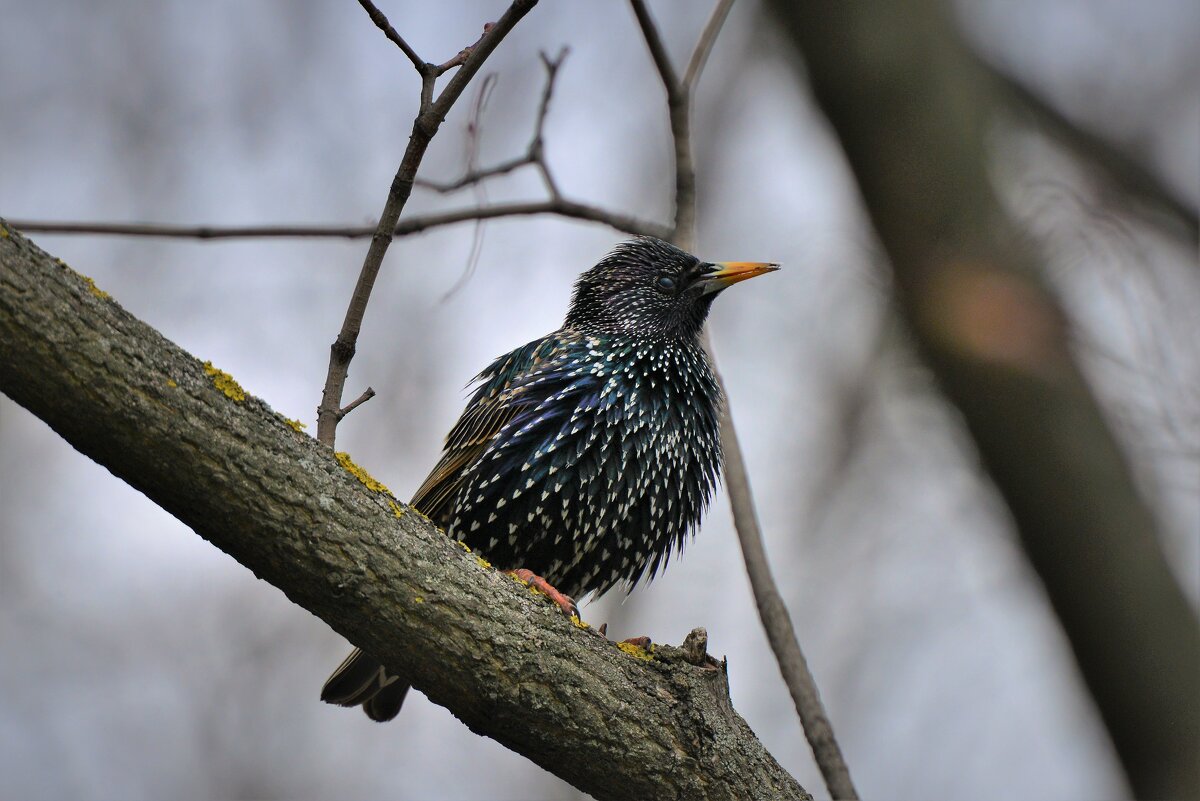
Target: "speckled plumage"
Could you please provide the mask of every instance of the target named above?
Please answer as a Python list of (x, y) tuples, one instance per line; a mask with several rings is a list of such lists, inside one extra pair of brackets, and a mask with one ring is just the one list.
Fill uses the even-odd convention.
[[(710, 265), (658, 239), (641, 238), (622, 244), (579, 278), (563, 328), (499, 357), (476, 378), (477, 388), (448, 437), (442, 459), (413, 497), (412, 504), (501, 569), (529, 568), (568, 595), (601, 594), (621, 583), (630, 588), (644, 577), (653, 577), (696, 529), (722, 469), (719, 425), (720, 391), (698, 335), (714, 296), (731, 283), (774, 268), (763, 264)], [(393, 709), (373, 697), (389, 677), (369, 656), (356, 651), (328, 682), (322, 699), (347, 705), (362, 703), (374, 719), (393, 717), (406, 688), (393, 685), (387, 693), (400, 696)], [(354, 693), (334, 686), (340, 675), (357, 675)]]

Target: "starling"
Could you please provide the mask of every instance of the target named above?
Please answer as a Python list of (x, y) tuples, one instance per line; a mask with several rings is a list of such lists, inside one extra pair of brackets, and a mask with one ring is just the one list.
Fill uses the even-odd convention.
[[(719, 419), (721, 397), (712, 366), (699, 340), (701, 328), (715, 295), (732, 284), (778, 268), (768, 263), (707, 263), (661, 240), (643, 237), (622, 244), (579, 278), (562, 328), (498, 358), (474, 379), (478, 387), (447, 438), (442, 458), (410, 502), (454, 538), (481, 552), (495, 566), (535, 580), (567, 611), (575, 607), (569, 596), (600, 595), (620, 583), (631, 589), (641, 578), (651, 579), (696, 528), (712, 494), (722, 465)], [(372, 720), (385, 721), (397, 715), (409, 685), (357, 648), (325, 683), (321, 700), (345, 706), (361, 705)]]

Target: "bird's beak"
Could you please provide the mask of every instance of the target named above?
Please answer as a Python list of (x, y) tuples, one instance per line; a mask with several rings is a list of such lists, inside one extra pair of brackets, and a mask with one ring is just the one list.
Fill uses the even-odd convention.
[(779, 269), (779, 265), (775, 263), (741, 262), (727, 262), (714, 264), (717, 270), (705, 275), (702, 280), (705, 295), (722, 290), (735, 283), (749, 279)]

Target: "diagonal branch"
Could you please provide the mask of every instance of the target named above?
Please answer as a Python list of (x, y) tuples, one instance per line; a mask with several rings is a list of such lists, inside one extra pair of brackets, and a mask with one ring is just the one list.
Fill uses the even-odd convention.
[(693, 90), (698, 79), (705, 66), (717, 38), (733, 5), (733, 0), (719, 0), (694, 48), (683, 78), (683, 88), (689, 93)]
[[(432, 70), (417, 67), (422, 76), (421, 103), (406, 150), (393, 180), (339, 333), (331, 347), (329, 366), (318, 412), (317, 440), (332, 448), (335, 439), (343, 390), (369, 298), (401, 213), (411, 193), (416, 174), (428, 146), (451, 108), (483, 63), (520, 19), (532, 9), (538, 0), (515, 0), (497, 22), (486, 28), (480, 40), (446, 64), (461, 60), (461, 65), (436, 100), (432, 99), (435, 78), (441, 68)], [(378, 26), (380, 17), (386, 25), (385, 31), (391, 27), (379, 10), (365, 0), (360, 0)]]
[[(795, 632), (795, 628), (771, 573), (744, 456), (741, 450), (723, 378), (717, 370), (717, 381), (726, 400), (721, 417), (721, 436), (725, 462), (724, 479), (748, 575), (761, 620), (817, 763), (833, 799), (857, 799), (857, 792)], [(694, 250), (696, 217), (695, 203), (696, 181), (691, 151), (689, 118), (691, 93), (731, 4), (720, 0), (693, 53), (683, 86), (678, 83), (658, 31), (642, 0), (630, 1), (666, 91), (675, 154), (676, 194), (674, 241), (686, 250)], [(716, 363), (708, 331), (704, 332), (704, 346)]]
[(674, 218), (675, 230), (672, 240), (686, 251), (695, 250), (695, 235), (696, 195), (695, 172), (691, 148), (689, 95), (678, 79), (672, 66), (663, 41), (643, 0), (630, 0), (630, 3), (665, 90), (674, 148), (675, 186), (674, 196), (675, 206)]
[(0, 390), (43, 420), (72, 444), (341, 633), (398, 669), (432, 700), (447, 707), (474, 731), (493, 738), (599, 799), (797, 799), (809, 797), (773, 759), (730, 705), (725, 670), (703, 654), (666, 647), (630, 655), (595, 633), (575, 627), (547, 603), (458, 546), (340, 455), (338, 459), (216, 368), (199, 362), (0, 221)]
[(371, 0), (359, 0), (360, 4), (371, 19), (387, 38), (398, 46), (410, 60), (419, 74), (423, 75), (432, 67), (419, 57), (415, 51), (392, 26), (386, 16)]

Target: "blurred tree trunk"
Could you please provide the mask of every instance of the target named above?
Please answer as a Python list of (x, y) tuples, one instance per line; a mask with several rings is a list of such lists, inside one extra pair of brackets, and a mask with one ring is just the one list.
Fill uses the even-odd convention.
[(1038, 573), (1138, 798), (1200, 798), (1200, 627), (1160, 551), (1154, 517), (1137, 492), (1124, 459), (1070, 353), (1064, 316), (1039, 279), (1038, 257), (1001, 208), (988, 181), (985, 142), (996, 93), (959, 40), (948, 10), (938, 0), (864, 0), (834, 3), (772, 1), (770, 5), (802, 53), (813, 91), (839, 138), (894, 271), (897, 302), (919, 346), (949, 399), (957, 406), (986, 469), (1008, 505), (1027, 556)]

